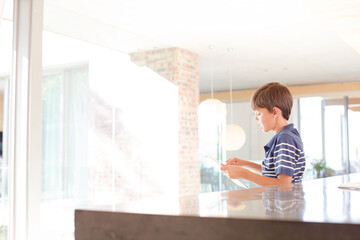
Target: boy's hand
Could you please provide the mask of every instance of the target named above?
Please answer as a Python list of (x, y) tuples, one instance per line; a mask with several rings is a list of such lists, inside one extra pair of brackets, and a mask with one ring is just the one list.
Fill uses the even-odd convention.
[(234, 157), (232, 158), (231, 158), (226, 161), (226, 165), (241, 165), (242, 161), (239, 159)]
[(220, 168), (222, 172), (228, 176), (229, 178), (233, 179), (242, 178), (243, 172), (245, 169), (241, 167), (235, 165), (231, 165), (225, 164), (227, 165), (221, 164), (221, 168)]

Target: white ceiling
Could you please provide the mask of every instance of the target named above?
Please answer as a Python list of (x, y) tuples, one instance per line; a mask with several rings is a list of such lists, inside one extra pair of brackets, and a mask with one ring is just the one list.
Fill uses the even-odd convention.
[[(200, 67), (200, 92), (209, 92), (212, 71), (215, 91), (229, 90), (230, 68), (233, 78), (233, 89), (255, 88), (269, 81), (278, 81), (291, 85), (348, 81), (360, 81), (360, 0), (228, 0), (183, 0), (179, 1), (163, 0), (45, 0), (45, 13), (44, 24), (47, 29), (81, 39), (99, 43), (126, 53), (160, 48), (179, 47), (195, 52), (199, 55)], [(65, 28), (63, 23), (65, 19), (72, 23)], [(210, 45), (215, 46), (211, 51)], [(232, 48), (232, 52), (227, 51)]]

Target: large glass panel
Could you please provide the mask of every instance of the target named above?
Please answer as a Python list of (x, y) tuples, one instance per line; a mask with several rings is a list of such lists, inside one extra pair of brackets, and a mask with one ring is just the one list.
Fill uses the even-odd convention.
[(206, 192), (219, 191), (224, 188), (222, 186), (223, 180), (217, 163), (222, 163), (225, 161), (226, 155), (225, 149), (223, 145), (225, 135), (224, 134), (226, 123), (226, 105), (218, 100), (212, 99), (208, 99), (201, 103), (198, 110), (199, 122), (199, 144), (201, 163), (201, 191)]
[[(75, 12), (65, 10), (77, 2), (62, 3), (61, 8), (53, 1), (45, 1), (45, 13), (43, 37), (43, 54), (42, 119), (42, 176), (41, 231), (43, 239), (73, 239), (74, 225), (74, 209), (92, 207), (112, 209), (119, 203), (157, 196), (177, 195), (179, 191), (178, 87), (150, 69), (138, 66), (131, 62), (129, 55), (117, 50), (115, 46), (97, 42), (96, 36), (86, 33), (79, 38), (78, 32), (69, 32), (75, 26), (69, 19), (85, 17), (76, 14), (65, 20), (59, 16), (65, 13), (71, 15)], [(88, 27), (87, 22), (75, 29), (80, 32), (83, 27)]]
[(43, 162), (42, 163), (42, 174), (43, 178), (42, 185), (43, 199), (55, 199), (62, 196), (62, 177), (61, 173), (58, 169), (62, 168), (61, 155), (61, 149), (60, 138), (63, 134), (60, 134), (61, 114), (60, 109), (62, 86), (63, 80), (61, 74), (52, 74), (50, 75), (44, 76), (43, 80), (42, 99), (42, 110), (43, 114), (42, 123), (43, 128), (42, 137), (43, 142), (42, 153)]
[[(199, 142), (201, 162), (201, 191), (205, 192), (235, 190), (244, 188), (244, 186), (230, 179), (219, 170), (219, 166), (213, 163), (209, 158), (213, 158), (218, 162), (224, 162), (231, 157), (235, 157), (252, 161), (261, 164), (264, 154), (263, 146), (272, 138), (273, 132), (265, 133), (259, 129), (258, 125), (254, 118), (253, 111), (250, 106), (250, 102), (243, 102), (233, 103), (233, 120), (231, 121), (230, 116), (231, 106), (214, 99), (207, 99), (200, 104), (198, 112), (199, 116)], [(226, 151), (226, 146), (224, 146), (226, 136), (225, 130), (226, 124), (231, 122), (240, 125), (244, 130), (246, 137), (244, 145), (239, 149), (235, 151)], [(249, 187), (258, 187), (258, 185), (249, 181), (242, 179), (242, 183)]]
[[(360, 171), (360, 165), (358, 137), (360, 132), (359, 126), (359, 98), (350, 97), (334, 98), (310, 97), (312, 98), (300, 98), (300, 117), (301, 133), (305, 148), (307, 163), (307, 171), (304, 176), (306, 180), (313, 177), (325, 177), (347, 173), (348, 164), (351, 173)], [(345, 109), (347, 103), (348, 105), (348, 115), (345, 114)], [(350, 155), (348, 160), (347, 153)]]
[(325, 135), (324, 133), (325, 149), (325, 158), (327, 167), (331, 168), (337, 174), (342, 174), (346, 173), (346, 160), (345, 151), (347, 151), (347, 147), (345, 139), (345, 134), (346, 129), (344, 127), (345, 121), (348, 121), (344, 117), (344, 105), (343, 104), (339, 105), (325, 105), (324, 123), (324, 127)]
[(9, 92), (8, 89), (12, 67), (12, 50), (13, 28), (13, 1), (8, 0), (0, 1), (0, 239), (8, 239), (9, 221), (9, 188), (10, 188), (8, 179), (9, 173), (9, 163), (7, 155), (7, 143), (8, 129), (7, 125), (8, 113), (8, 96)]
[(303, 176), (304, 179), (311, 179), (316, 176), (316, 171), (312, 169), (312, 165), (319, 162), (323, 159), (323, 149), (322, 130), (323, 132), (322, 123), (322, 102), (323, 98), (319, 97), (310, 97), (308, 98), (302, 98), (299, 100), (300, 104), (300, 115), (300, 133), (303, 141), (306, 158), (306, 170)]
[(348, 112), (349, 128), (349, 148), (350, 168), (350, 172), (352, 173), (356, 172), (360, 172), (360, 143), (359, 139), (360, 133), (360, 112), (359, 103), (356, 103), (356, 106), (350, 108)]

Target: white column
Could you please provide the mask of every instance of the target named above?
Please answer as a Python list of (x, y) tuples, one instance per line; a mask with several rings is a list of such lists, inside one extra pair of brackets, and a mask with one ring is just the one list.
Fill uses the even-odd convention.
[(11, 166), (10, 185), (10, 230), (9, 234), (10, 240), (39, 240), (41, 181), (41, 108), (42, 56), (42, 37), (43, 15), (43, 0), (14, 0), (14, 43), (13, 66), (12, 76), (10, 82), (9, 133), (9, 158)]

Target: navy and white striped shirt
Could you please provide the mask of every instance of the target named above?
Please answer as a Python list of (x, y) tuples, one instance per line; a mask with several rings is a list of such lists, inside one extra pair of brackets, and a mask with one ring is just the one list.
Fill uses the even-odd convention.
[(303, 149), (303, 144), (299, 132), (295, 129), (293, 123), (286, 126), (270, 140), (268, 144), (264, 146), (265, 152), (265, 157), (262, 163), (262, 174), (263, 176), (276, 178), (278, 174), (284, 174), (292, 176), (292, 182), (298, 182), (302, 180), (303, 173), (305, 169), (305, 157)]

